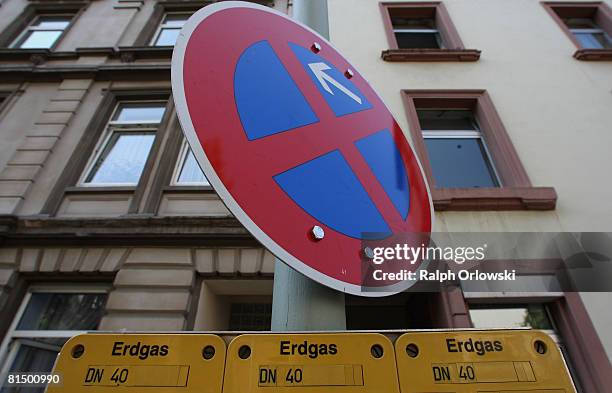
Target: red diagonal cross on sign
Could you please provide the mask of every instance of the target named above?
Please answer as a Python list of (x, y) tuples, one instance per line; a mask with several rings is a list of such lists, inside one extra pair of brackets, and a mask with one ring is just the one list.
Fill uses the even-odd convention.
[[(199, 163), (211, 183), (229, 209), (262, 244), (289, 265), (323, 284), (354, 294), (369, 295), (362, 291), (362, 243), (360, 239), (349, 236), (315, 217), (323, 207), (313, 204), (314, 213), (297, 203), (279, 184), (278, 176), (335, 151), (339, 152), (362, 188), (393, 233), (416, 232), (430, 233), (432, 221), (431, 203), (422, 171), (402, 131), (384, 104), (358, 72), (351, 80), (335, 80), (329, 75), (324, 77), (333, 84), (323, 91), (292, 49), (292, 45), (309, 49), (316, 41), (320, 46), (321, 70), (341, 70), (354, 69), (331, 45), (315, 33), (284, 16), (264, 7), (252, 4), (236, 6), (230, 2), (207, 6), (187, 21), (175, 48), (172, 69), (173, 92), (181, 125)], [(237, 65), (245, 51), (262, 41), (268, 44), (316, 118), (307, 124), (249, 139), (240, 104), (245, 99), (236, 97)], [(406, 218), (397, 210), (397, 194), (390, 194), (388, 175), (379, 164), (395, 153), (399, 168), (408, 182), (410, 207)], [(354, 86), (372, 107), (338, 116), (323, 94), (347, 94), (357, 102), (363, 101), (342, 84)], [(360, 141), (386, 129), (394, 146), (392, 151), (375, 151), (367, 158), (358, 146)], [(328, 204), (345, 192), (324, 170), (321, 174), (322, 185), (331, 185), (331, 189), (306, 189), (307, 193), (320, 197)], [(295, 110), (294, 106), (278, 105), (278, 114), (264, 102), (252, 101), (261, 112), (261, 117), (277, 123), (282, 110)], [(317, 241), (309, 234), (314, 225), (321, 226), (325, 232), (324, 239)], [(262, 87), (246, 100), (261, 100), (271, 94)], [(258, 76), (244, 82), (258, 86)], [(266, 67), (245, 61), (246, 67)], [(360, 210), (356, 208), (354, 220), (359, 221)], [(333, 216), (338, 212), (330, 211), (323, 215)], [(380, 287), (394, 283), (382, 282)], [(248, 113), (252, 118), (260, 113)]]

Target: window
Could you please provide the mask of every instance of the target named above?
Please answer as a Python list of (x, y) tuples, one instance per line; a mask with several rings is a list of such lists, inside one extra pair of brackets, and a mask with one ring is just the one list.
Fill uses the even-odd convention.
[(16, 48), (27, 49), (51, 49), (57, 42), (69, 25), (72, 19), (73, 15), (41, 15), (36, 17), (23, 33), (19, 36), (12, 46)]
[[(97, 329), (103, 314), (107, 296), (106, 292), (101, 290), (32, 289), (26, 296), (0, 348), (0, 377), (9, 372), (29, 371), (44, 372), (51, 371), (58, 353), (65, 342), (71, 337), (78, 334)], [(0, 391), (6, 393), (18, 390), (14, 388), (5, 388)], [(44, 388), (36, 389), (32, 388), (27, 390), (44, 392)]]
[(580, 60), (612, 60), (612, 10), (604, 3), (582, 3), (578, 2), (572, 3), (565, 2), (555, 3), (543, 3), (545, 8), (579, 50), (574, 53), (574, 57)]
[(162, 119), (165, 111), (165, 101), (156, 101), (152, 102), (119, 102), (109, 122), (106, 130), (81, 181), (81, 185), (88, 186), (133, 186), (138, 183), (153, 144), (158, 126)]
[(163, 18), (161, 23), (153, 39), (152, 44), (154, 46), (174, 46), (181, 29), (190, 16), (190, 14), (182, 13), (166, 13)]
[(548, 330), (554, 333), (550, 317), (544, 305), (535, 303), (537, 304), (519, 305), (471, 305), (469, 311), (473, 327), (486, 329), (499, 328), (519, 328), (526, 327), (534, 329)]
[(462, 188), (495, 187), (499, 186), (499, 181), (494, 169), (484, 140), (471, 110), (435, 109), (422, 109), (417, 111), (420, 124), (428, 154), (436, 185), (443, 188)]
[(197, 162), (193, 153), (186, 141), (184, 141), (179, 154), (179, 158), (173, 179), (173, 185), (185, 185), (208, 186), (209, 183), (199, 165)]
[(597, 49), (612, 48), (612, 40), (608, 34), (601, 28), (595, 24), (593, 20), (584, 18), (567, 18), (563, 20), (569, 30), (579, 42), (582, 48), (591, 49)]
[[(527, 304), (471, 304), (469, 307), (469, 312), (473, 327), (481, 329), (514, 328), (527, 328), (543, 330), (556, 342), (564, 356), (575, 384), (578, 382), (575, 369), (570, 361), (566, 348), (554, 324), (554, 321), (546, 304), (538, 303), (531, 303)], [(579, 392), (583, 391), (577, 384), (577, 388)]]
[(391, 20), (395, 37), (397, 42), (398, 48), (442, 48), (443, 45), (440, 34), (436, 27), (434, 18), (410, 18), (399, 16), (395, 16), (391, 15)]
[(488, 94), (482, 90), (404, 90), (404, 95), (413, 145), (419, 158), (430, 186), (435, 209), (439, 211), (444, 210), (547, 210), (554, 209), (557, 196), (553, 187), (533, 187)]
[(380, 3), (389, 43), (391, 49), (382, 51), (382, 59), (388, 61), (473, 61), (478, 60), (481, 51), (465, 49), (453, 24), (443, 4), (439, 2), (417, 3)]
[(230, 317), (229, 330), (234, 331), (269, 331), (271, 327), (271, 323), (272, 305), (268, 303), (232, 303), (230, 311)]

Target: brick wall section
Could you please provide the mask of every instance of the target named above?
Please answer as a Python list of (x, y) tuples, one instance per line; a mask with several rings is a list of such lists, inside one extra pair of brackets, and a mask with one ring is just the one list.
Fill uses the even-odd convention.
[(72, 284), (80, 282), (75, 273), (90, 277), (103, 273), (116, 273), (106, 306), (106, 313), (100, 325), (100, 330), (184, 330), (193, 299), (196, 274), (207, 276), (245, 276), (262, 274), (273, 275), (274, 257), (264, 249), (245, 248), (204, 249), (143, 247), (135, 248), (104, 248), (50, 247), (46, 248), (0, 248), (0, 316), (8, 299), (15, 281), (20, 273), (31, 275), (41, 273), (40, 277), (48, 276), (53, 279), (70, 274)]
[(115, 289), (110, 295), (106, 307), (107, 313), (100, 326), (100, 330), (184, 330), (189, 309), (195, 275), (190, 249), (156, 248), (136, 248), (131, 250), (116, 278), (114, 284)]
[(49, 102), (37, 119), (33, 128), (27, 131), (24, 140), (0, 174), (0, 214), (14, 214), (21, 202), (25, 198), (28, 191), (53, 150), (55, 145), (72, 118), (82, 99), (90, 87), (93, 80), (68, 79), (63, 81), (59, 86), (56, 94)]
[(133, 248), (118, 273), (114, 282), (114, 290), (110, 295), (107, 305), (107, 313), (100, 326), (100, 330), (185, 330), (188, 314), (192, 308), (193, 295), (196, 274), (207, 275), (240, 275), (245, 276), (259, 274), (273, 274), (274, 258), (262, 249), (239, 248), (221, 249)]
[[(103, 248), (0, 248), (0, 316), (4, 311), (4, 307), (8, 300), (19, 273), (29, 274), (44, 273), (53, 278), (59, 278), (63, 274), (70, 273), (73, 278), (75, 272), (90, 276), (94, 274), (105, 273), (112, 273), (119, 270), (128, 251), (127, 247), (113, 249)], [(71, 282), (79, 282), (74, 277)], [(13, 301), (20, 301), (18, 298)]]

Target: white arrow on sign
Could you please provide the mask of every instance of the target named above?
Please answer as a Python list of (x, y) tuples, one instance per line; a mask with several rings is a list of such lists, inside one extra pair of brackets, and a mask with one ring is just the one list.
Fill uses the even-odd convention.
[(343, 85), (328, 74), (323, 71), (331, 69), (328, 65), (322, 62), (318, 62), (316, 63), (309, 63), (308, 65), (316, 77), (318, 81), (325, 90), (334, 96), (334, 93), (328, 84), (328, 82), (334, 86), (339, 90), (360, 104), (362, 104), (362, 101), (360, 97), (356, 95)]

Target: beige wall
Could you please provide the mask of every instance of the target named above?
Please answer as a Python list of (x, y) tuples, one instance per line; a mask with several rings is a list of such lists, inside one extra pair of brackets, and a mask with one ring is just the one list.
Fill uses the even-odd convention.
[[(409, 138), (407, 117), (400, 93), (400, 89), (487, 89), (534, 186), (554, 186), (558, 194), (557, 209), (550, 212), (445, 212), (436, 214), (436, 229), (445, 231), (612, 231), (612, 185), (610, 181), (612, 134), (612, 70), (610, 62), (588, 62), (573, 60), (572, 55), (576, 48), (537, 0), (448, 0), (444, 2), (466, 48), (482, 50), (481, 60), (473, 63), (387, 63), (380, 58), (381, 51), (389, 48), (378, 1), (328, 0), (331, 41), (364, 76), (383, 99)], [(583, 299), (608, 354), (612, 359), (612, 313), (601, 311), (608, 308), (612, 297), (609, 293), (583, 294)]]
[(606, 181), (610, 172), (609, 148), (612, 144), (612, 74), (609, 62), (583, 62), (572, 59), (575, 47), (537, 0), (448, 0), (444, 2), (466, 48), (482, 50), (481, 60), (473, 63), (387, 63), (380, 58), (381, 51), (389, 48), (378, 1), (329, 0), (330, 37), (332, 42), (366, 78), (387, 104), (408, 136), (408, 124), (399, 89), (484, 89), (488, 91), (533, 184), (537, 186), (554, 186), (559, 196), (556, 212), (550, 213), (437, 213), (439, 229), (467, 224), (466, 230), (480, 230), (484, 224), (487, 230), (515, 230), (612, 231), (612, 185)]

